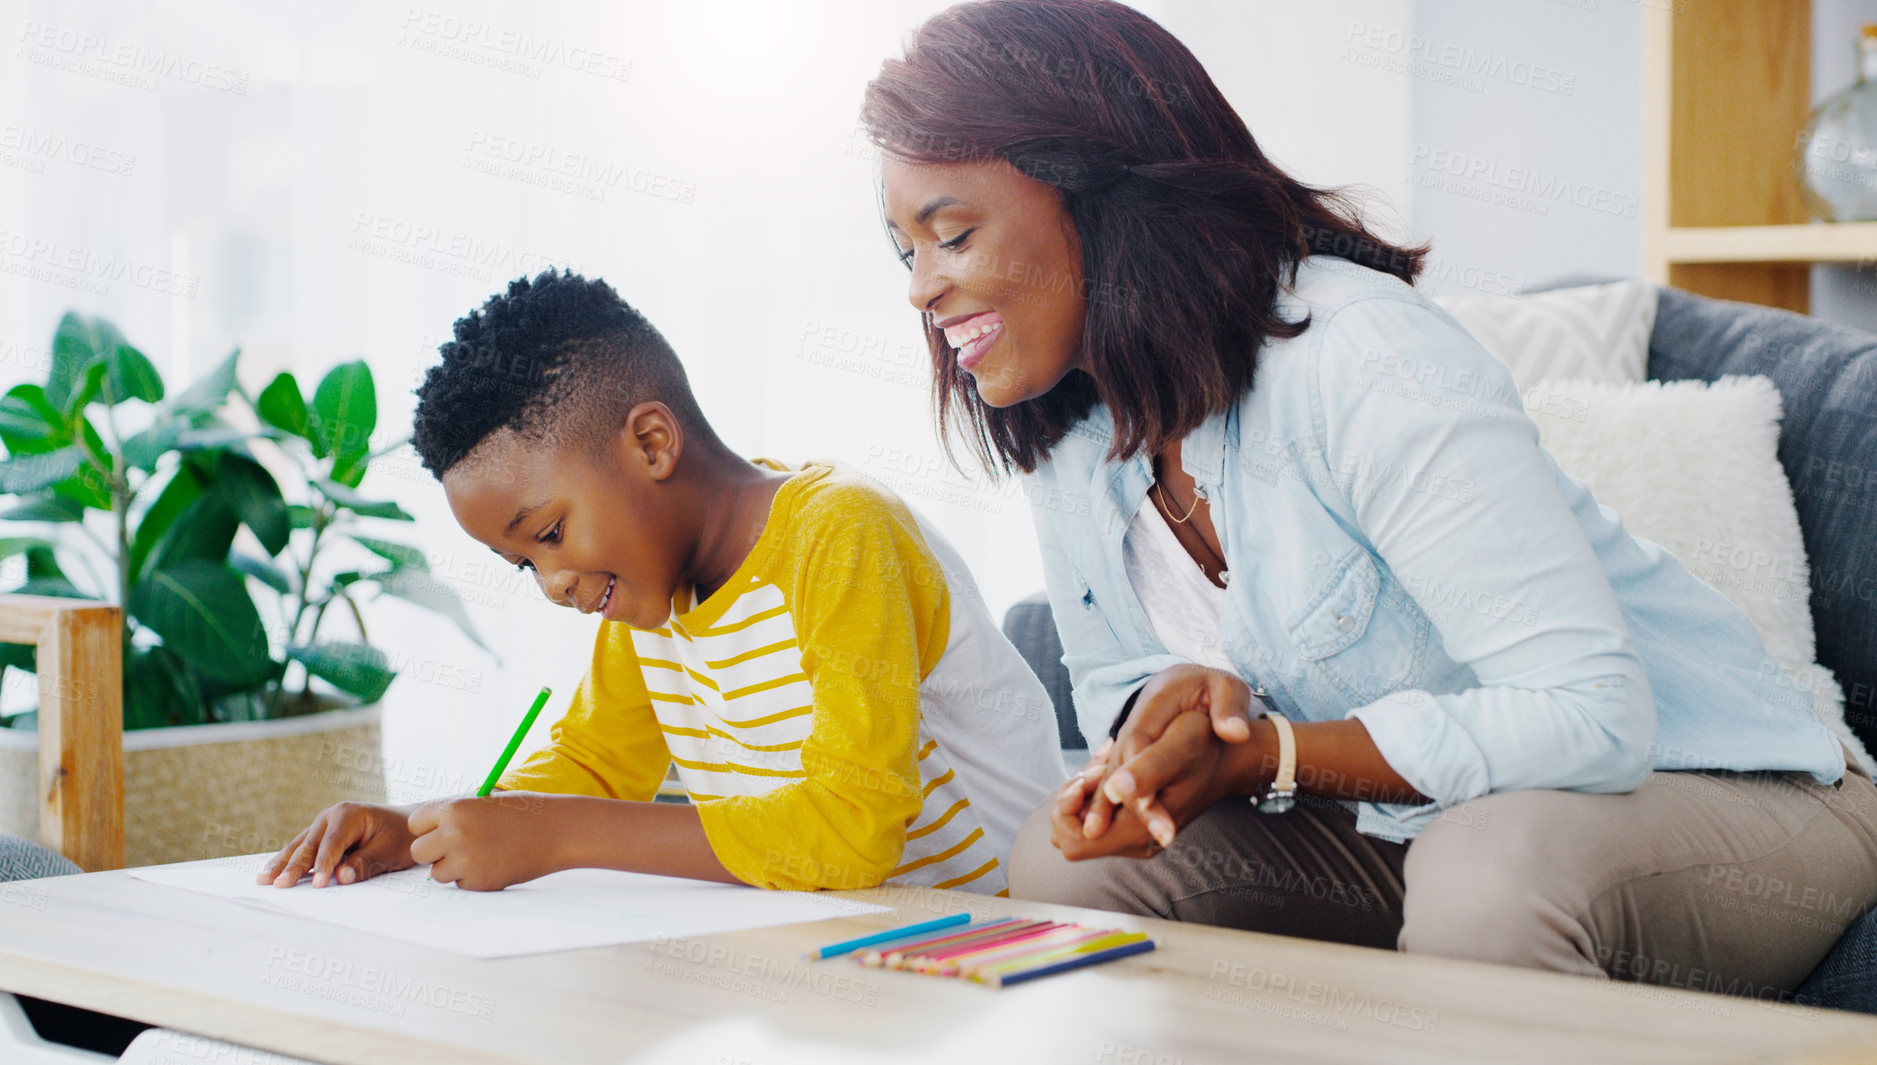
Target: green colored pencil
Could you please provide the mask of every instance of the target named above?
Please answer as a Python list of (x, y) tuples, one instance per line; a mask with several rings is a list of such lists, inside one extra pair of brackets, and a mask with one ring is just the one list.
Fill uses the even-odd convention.
[(498, 760), (477, 792), (478, 797), (485, 797), (489, 796), (550, 696), (550, 689), (544, 685)]

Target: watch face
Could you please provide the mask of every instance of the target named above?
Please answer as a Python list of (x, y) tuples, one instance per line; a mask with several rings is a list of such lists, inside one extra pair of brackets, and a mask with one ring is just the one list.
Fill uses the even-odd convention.
[(1263, 814), (1276, 814), (1286, 812), (1294, 806), (1296, 801), (1294, 795), (1273, 793), (1262, 799), (1258, 804), (1258, 811)]

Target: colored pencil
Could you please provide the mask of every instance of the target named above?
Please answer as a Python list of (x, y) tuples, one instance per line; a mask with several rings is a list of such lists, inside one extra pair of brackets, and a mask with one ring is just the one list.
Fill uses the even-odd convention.
[(1154, 950), (1156, 945), (1150, 938), (1099, 951), (1075, 955), (1066, 959), (1028, 969), (987, 977), (982, 981), (997, 987), (1006, 987), (1017, 983), (1083, 967), (1095, 965), (1125, 957)]
[(883, 952), (885, 962), (890, 966), (910, 956), (964, 942), (1008, 934), (1020, 928), (1032, 926), (1046, 922), (1007, 918), (968, 928), (956, 933), (914, 943), (901, 944)]
[(1004, 952), (1015, 949), (1023, 949), (1028, 944), (1044, 940), (1052, 940), (1071, 932), (1075, 926), (1057, 925), (1053, 923), (1017, 932), (991, 940), (965, 945), (941, 952), (907, 957), (904, 967), (923, 972), (940, 972), (947, 968), (956, 968), (959, 959)]
[(855, 956), (864, 964), (877, 967), (884, 964), (888, 955), (905, 950), (923, 948), (931, 944), (951, 941), (991, 934), (999, 928), (1025, 923), (1017, 918), (999, 918), (935, 936), (920, 935), (905, 940), (882, 943)]
[(543, 686), (533, 704), (516, 730), (504, 751), (477, 792), (478, 797), (489, 796), (544, 706), (550, 697), (550, 688)]
[(891, 951), (884, 959), (884, 964), (890, 968), (916, 968), (932, 951), (942, 949), (969, 949), (974, 946), (1003, 940), (1033, 931), (1047, 922), (1017, 922), (1010, 925), (989, 930), (977, 935), (961, 937), (933, 947), (909, 947)]
[(944, 975), (965, 975), (983, 968), (989, 968), (1012, 962), (1021, 962), (1063, 952), (1114, 935), (1109, 931), (1069, 925), (1061, 933), (1033, 940), (1011, 944), (1006, 948), (953, 958), (943, 971)]
[(1075, 954), (1094, 952), (1141, 941), (1147, 938), (1144, 933), (1129, 933), (1103, 929), (1072, 941), (1047, 945), (1042, 949), (1026, 953), (1008, 954), (993, 958), (988, 958), (969, 966), (963, 975), (980, 978), (999, 973), (1024, 969), (1051, 962)]
[(933, 932), (969, 922), (972, 916), (968, 913), (958, 913), (907, 926), (860, 937), (825, 946), (806, 955), (810, 959), (825, 959), (848, 953), (857, 949)]
[(936, 959), (988, 949), (1014, 940), (1043, 934), (1065, 926), (1051, 921), (1032, 921), (1010, 926), (980, 937), (972, 937), (920, 949), (903, 951), (907, 958)]
[(962, 964), (977, 958), (1008, 953), (1013, 950), (1022, 951), (1040, 949), (1042, 944), (1061, 941), (1094, 931), (1073, 924), (1059, 924), (1035, 929), (1026, 935), (1010, 937), (1000, 941), (983, 943), (960, 951), (953, 951), (928, 959), (935, 962)]

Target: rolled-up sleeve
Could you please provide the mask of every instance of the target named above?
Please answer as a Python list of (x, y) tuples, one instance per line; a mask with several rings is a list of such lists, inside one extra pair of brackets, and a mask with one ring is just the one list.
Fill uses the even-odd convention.
[[(1472, 669), (1479, 685), (1458, 692), (1398, 691), (1347, 712), (1362, 722), (1386, 761), (1439, 806), (1511, 789), (1550, 788), (1619, 793), (1636, 788), (1651, 772), (1657, 727), (1653, 695), (1614, 591), (1527, 413), (1509, 371), (1443, 312), (1420, 302), (1373, 298), (1342, 308), (1329, 318), (1312, 359), (1312, 401), (1332, 480), (1347, 499), (1362, 534), (1405, 590), (1430, 617), (1449, 658)], [(1513, 605), (1507, 610), (1442, 609), (1428, 597), (1431, 588), (1455, 590), (1470, 601)]]

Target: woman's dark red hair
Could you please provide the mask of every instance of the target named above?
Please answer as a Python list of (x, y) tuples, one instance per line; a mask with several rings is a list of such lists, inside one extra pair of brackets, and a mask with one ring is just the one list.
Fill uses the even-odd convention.
[(1155, 450), (1233, 404), (1252, 384), (1258, 350), (1268, 338), (1299, 336), (1310, 323), (1285, 321), (1274, 308), (1280, 285), (1293, 281), (1297, 262), (1311, 254), (1332, 254), (1413, 282), (1428, 248), (1395, 245), (1371, 233), (1346, 195), (1296, 182), (1268, 159), (1192, 53), (1155, 21), (1114, 0), (988, 0), (955, 5), (916, 30), (902, 59), (888, 59), (867, 89), (861, 117), (873, 141), (894, 157), (920, 162), (1007, 161), (1023, 174), (1056, 187), (1081, 243), (1087, 313), (1082, 341), (1092, 374), (1072, 373), (1045, 395), (1002, 409), (985, 405), (938, 329), (926, 325), (935, 376), (934, 400), (942, 432), (955, 422), (989, 469), (1034, 471), (1064, 434), (1100, 401), (1115, 422), (1114, 458)]

